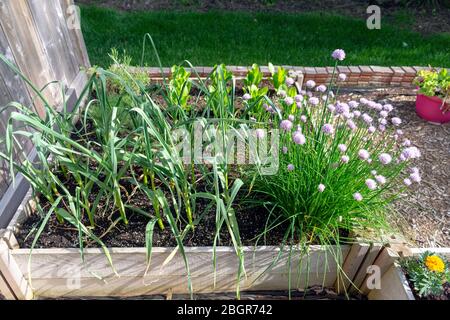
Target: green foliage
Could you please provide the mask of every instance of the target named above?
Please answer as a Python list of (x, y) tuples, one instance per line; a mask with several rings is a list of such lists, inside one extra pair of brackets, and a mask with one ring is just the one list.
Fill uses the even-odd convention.
[(286, 89), (286, 85), (285, 84), (287, 76), (287, 72), (284, 68), (280, 66), (275, 71), (275, 67), (270, 63), (269, 64), (269, 70), (272, 76), (271, 79), (272, 84), (276, 91), (280, 90), (281, 89), (285, 90)]
[(448, 73), (447, 69), (441, 69), (440, 71), (432, 70), (420, 70), (413, 83), (419, 87), (419, 93), (429, 96), (435, 96), (439, 97), (445, 101), (448, 97), (450, 93), (450, 73)]
[[(109, 57), (113, 60), (113, 64), (109, 65), (108, 71), (117, 75), (119, 77), (112, 77), (108, 80), (108, 84), (111, 90), (119, 95), (123, 95), (126, 91), (126, 86), (130, 86), (135, 94), (140, 94), (140, 85), (144, 87), (148, 87), (151, 81), (148, 73), (144, 70), (138, 68), (134, 68), (131, 71), (132, 62), (132, 58), (128, 55), (126, 51), (124, 50), (121, 56), (116, 48), (112, 48)], [(129, 72), (133, 74), (133, 81), (130, 80), (127, 75)]]
[(182, 66), (173, 66), (171, 69), (171, 78), (169, 84), (169, 91), (168, 95), (170, 100), (172, 104), (177, 105), (186, 110), (188, 109), (188, 101), (190, 97), (190, 93), (192, 85), (189, 79), (192, 73), (186, 71)]
[[(443, 284), (450, 281), (450, 273), (446, 259), (434, 253), (428, 251), (422, 254), (421, 254), (419, 258), (413, 258), (403, 259), (401, 263), (404, 269), (409, 277), (414, 289), (418, 296), (422, 297), (433, 296), (441, 296), (444, 292)], [(445, 265), (445, 270), (442, 272), (434, 271), (427, 267), (426, 262), (428, 257), (438, 257)]]
[(257, 87), (261, 82), (263, 78), (263, 75), (258, 65), (257, 64), (253, 64), (251, 69), (248, 72), (244, 80), (245, 89), (246, 88), (250, 87), (253, 85)]
[[(329, 52), (337, 46), (341, 47), (352, 53), (346, 60), (346, 65), (404, 65), (417, 66), (430, 64), (442, 67), (449, 67), (450, 55), (449, 48), (450, 34), (445, 33), (425, 35), (400, 28), (397, 24), (384, 22), (381, 30), (368, 30), (364, 19), (340, 16), (334, 13), (326, 14), (322, 13), (242, 12), (208, 11), (204, 12), (117, 11), (108, 8), (82, 5), (81, 9), (83, 34), (92, 63), (107, 68), (110, 62), (107, 55), (112, 47), (126, 49), (136, 65), (140, 65), (142, 36), (149, 31), (157, 42), (163, 65), (168, 66), (179, 64), (187, 58), (194, 66), (213, 66), (219, 62), (231, 65), (250, 65), (254, 62), (264, 66), (270, 61), (276, 65), (286, 64), (304, 66), (329, 66)], [(154, 55), (148, 55), (143, 62), (150, 66), (159, 65)], [(409, 44), (404, 48), (403, 43)]]

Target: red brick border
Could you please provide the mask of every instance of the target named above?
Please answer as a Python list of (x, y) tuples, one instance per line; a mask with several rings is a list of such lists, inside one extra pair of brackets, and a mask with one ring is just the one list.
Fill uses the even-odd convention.
[[(427, 67), (414, 66), (412, 67), (404, 66), (400, 67), (396, 66), (387, 67), (383, 66), (338, 66), (338, 73), (345, 73), (348, 79), (340, 85), (347, 87), (385, 87), (390, 86), (413, 87), (412, 82), (418, 71), (424, 69), (431, 69)], [(299, 71), (303, 73), (304, 77), (304, 81), (313, 80), (318, 84), (326, 84), (330, 81), (334, 67), (312, 67), (290, 66), (282, 66), (288, 70)], [(227, 66), (228, 70), (238, 77), (242, 77), (246, 75), (247, 71), (250, 67), (236, 66)], [(194, 67), (199, 76), (206, 77), (212, 71), (213, 67)], [(151, 78), (161, 78), (161, 70), (151, 66), (148, 71)], [(271, 75), (267, 66), (260, 66), (265, 78)], [(163, 73), (165, 77), (170, 76), (170, 68), (163, 68)]]

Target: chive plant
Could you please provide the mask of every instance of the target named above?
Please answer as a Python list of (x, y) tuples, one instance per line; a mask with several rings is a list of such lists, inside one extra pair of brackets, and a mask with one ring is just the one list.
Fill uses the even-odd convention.
[[(411, 166), (412, 161), (420, 156), (420, 152), (409, 140), (401, 138), (400, 119), (392, 115), (394, 107), (389, 104), (382, 104), (362, 98), (358, 101), (342, 101), (335, 94), (347, 76), (335, 72), (328, 86), (315, 84), (312, 80), (306, 82), (306, 90), (299, 92), (292, 90), (294, 83), (284, 72), (278, 72), (275, 81), (288, 87), (278, 89), (274, 103), (262, 105), (260, 119), (270, 116), (271, 125), (280, 129), (280, 164), (278, 173), (274, 175), (257, 174), (261, 170), (256, 166), (256, 180), (252, 174), (246, 181), (250, 186), (252, 202), (268, 207), (267, 228), (259, 238), (265, 238), (269, 230), (282, 227), (285, 232), (282, 246), (288, 245), (291, 251), (294, 244), (300, 246), (300, 254), (306, 254), (310, 245), (317, 244), (328, 246), (354, 241), (348, 234), (372, 230), (376, 232), (388, 228), (385, 215), (390, 203), (413, 182), (421, 182), (418, 168)], [(346, 56), (342, 50), (337, 50), (332, 54), (337, 64)], [(338, 249), (332, 254), (338, 258)], [(281, 80), (279, 74), (285, 74)]]

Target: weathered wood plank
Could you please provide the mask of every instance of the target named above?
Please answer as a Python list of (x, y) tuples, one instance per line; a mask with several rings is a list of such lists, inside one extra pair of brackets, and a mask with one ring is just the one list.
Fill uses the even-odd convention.
[[(35, 84), (38, 89), (42, 88), (50, 82), (56, 79), (48, 60), (46, 54), (45, 50), (40, 40), (27, 0), (19, 0), (17, 1), (4, 1), (0, 2), (0, 23), (5, 34), (12, 51), (12, 53), (19, 68), (30, 81)], [(58, 86), (50, 86), (45, 90), (44, 95), (51, 105), (56, 104), (61, 99)], [(40, 114), (43, 115), (43, 102), (37, 99), (34, 103), (38, 109)], [(37, 95), (29, 88), (30, 95), (34, 98)]]
[(346, 293), (351, 285), (353, 280), (361, 265), (370, 247), (370, 244), (356, 243), (351, 246), (351, 249), (342, 267), (342, 272), (339, 272), (336, 282), (334, 285), (338, 294)]
[[(86, 249), (85, 254), (85, 265), (81, 261), (78, 249), (34, 249), (31, 264), (31, 272), (32, 285), (37, 295), (49, 297), (61, 296), (110, 296), (121, 295), (128, 296), (148, 294), (163, 294), (171, 290), (176, 294), (188, 293), (187, 282), (187, 275), (182, 258), (178, 252), (171, 261), (163, 264), (174, 248), (154, 248), (150, 270), (145, 275), (145, 248), (112, 248), (111, 253), (114, 266), (119, 276), (115, 275), (100, 249)], [(300, 255), (293, 253), (290, 272), (288, 265), (288, 252), (284, 253), (277, 264), (270, 270), (263, 274), (264, 270), (271, 264), (278, 253), (278, 247), (262, 247), (255, 249), (250, 247), (243, 250), (246, 254), (245, 261), (246, 276), (241, 281), (241, 290), (285, 290), (289, 288), (301, 288), (311, 285), (319, 285), (332, 286), (336, 279), (337, 267), (331, 252), (319, 247), (313, 248), (308, 256), (302, 256), (303, 266), (299, 269)], [(189, 260), (194, 292), (227, 292), (236, 290), (237, 269), (238, 263), (233, 248), (223, 247), (217, 249), (217, 263), (216, 284), (214, 288), (214, 272), (212, 262), (212, 248), (185, 248)], [(12, 254), (20, 269), (27, 277), (28, 257), (29, 250), (25, 249), (12, 250)], [(350, 250), (348, 246), (343, 246), (341, 249), (344, 259)], [(80, 287), (72, 287), (67, 284), (76, 284)], [(291, 285), (289, 285), (289, 271), (291, 275)]]
[(41, 42), (47, 58), (55, 76), (55, 80), (60, 81), (66, 89), (78, 73), (78, 69), (73, 61), (68, 44), (67, 24), (64, 20), (64, 17), (59, 15), (57, 10), (60, 5), (58, 0), (49, 0), (45, 1), (37, 0), (28, 0), (29, 7)]
[(374, 264), (375, 260), (379, 254), (383, 247), (382, 244), (378, 243), (373, 243), (368, 251), (365, 258), (353, 280), (353, 286), (352, 284), (349, 290), (353, 293), (357, 293), (359, 288), (361, 288), (363, 282), (367, 275), (367, 271), (368, 267)]
[[(396, 252), (390, 249), (391, 248), (384, 247), (380, 252), (374, 262), (373, 265), (379, 268), (379, 274), (382, 278), (384, 275), (398, 258), (399, 257)], [(368, 279), (369, 275), (367, 276), (366, 276), (362, 284), (360, 289), (363, 294), (368, 294), (370, 290), (368, 286)]]
[[(72, 49), (73, 47), (74, 56), (76, 57), (75, 61), (79, 67), (90, 67), (90, 62), (81, 29), (78, 29), (76, 23), (74, 25), (68, 25), (67, 29), (70, 39), (70, 43), (73, 44)], [(77, 8), (74, 4), (74, 0), (61, 0), (60, 2), (62, 13), (65, 17), (65, 21), (72, 24), (74, 18), (77, 18), (73, 15), (78, 13)], [(81, 19), (79, 16), (77, 19)]]
[(415, 300), (414, 296), (409, 286), (406, 278), (403, 273), (401, 269), (397, 264), (393, 264), (383, 276), (381, 279), (381, 289), (379, 290), (375, 289), (370, 291), (368, 295), (369, 300)]
[(18, 299), (24, 300), (33, 298), (33, 294), (31, 288), (28, 283), (23, 276), (23, 272), (19, 269), (16, 263), (15, 259), (12, 258), (10, 250), (4, 241), (0, 239), (0, 271), (4, 280), (14, 295)]

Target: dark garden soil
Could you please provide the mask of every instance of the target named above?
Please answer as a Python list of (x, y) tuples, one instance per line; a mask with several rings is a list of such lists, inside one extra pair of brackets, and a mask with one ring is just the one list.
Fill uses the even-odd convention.
[[(97, 217), (95, 232), (108, 247), (145, 247), (145, 234), (146, 226), (149, 221), (147, 217), (137, 214), (128, 212), (129, 224), (125, 225), (121, 220), (110, 231), (105, 233), (118, 217)], [(57, 221), (56, 216), (52, 215), (40, 237), (35, 248), (74, 248), (79, 247), (78, 232), (73, 226), (66, 223), (61, 224)], [(267, 211), (262, 208), (247, 209), (237, 208), (236, 212), (241, 238), (244, 245), (252, 245), (256, 243), (255, 238), (263, 232), (267, 217)], [(215, 212), (209, 212), (200, 224), (196, 226), (194, 232), (189, 232), (183, 242), (185, 246), (212, 246), (216, 232)], [(21, 247), (27, 248), (31, 247), (34, 238), (34, 234), (27, 236), (33, 229), (39, 226), (41, 219), (37, 214), (29, 218), (21, 227), (16, 236)], [(165, 220), (165, 229), (161, 230), (156, 226), (153, 237), (153, 245), (160, 247), (175, 247), (177, 244), (169, 225)], [(282, 242), (284, 229), (282, 226), (271, 231), (267, 236), (267, 245), (278, 245)], [(218, 245), (225, 246), (231, 246), (232, 244), (230, 236), (225, 226), (220, 233), (220, 240)], [(143, 196), (141, 209), (150, 208), (148, 200)], [(196, 209), (200, 211), (205, 208), (205, 203), (198, 202)], [(98, 247), (97, 243), (87, 240), (87, 246)], [(260, 245), (264, 242), (261, 238)]]
[(214, 0), (154, 0), (150, 1), (140, 0), (75, 0), (76, 3), (93, 4), (123, 10), (144, 10), (155, 11), (159, 10), (178, 11), (193, 11), (206, 12), (211, 10), (255, 12), (276, 12), (295, 13), (316, 12), (335, 13), (358, 18), (367, 19), (366, 9), (371, 3), (381, 6), (382, 23), (390, 22), (406, 29), (411, 29), (425, 34), (443, 32), (450, 32), (450, 11), (448, 7), (443, 6), (435, 8), (415, 4), (413, 0), (410, 5), (405, 7), (398, 4), (398, 0), (323, 0), (319, 1), (301, 0), (230, 0), (226, 1)]

